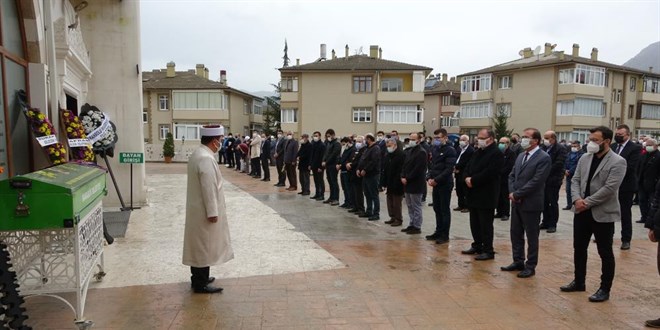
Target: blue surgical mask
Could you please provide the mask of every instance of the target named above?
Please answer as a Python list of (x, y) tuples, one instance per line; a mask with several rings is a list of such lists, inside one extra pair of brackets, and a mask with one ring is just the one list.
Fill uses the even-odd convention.
[(502, 143), (501, 142), (498, 146), (498, 148), (502, 151), (504, 151), (506, 148), (506, 144)]
[(357, 142), (355, 145), (357, 149), (360, 149), (362, 147), (363, 143)]
[(434, 139), (433, 141), (433, 145), (436, 146), (441, 146), (443, 145), (443, 141), (439, 139)]

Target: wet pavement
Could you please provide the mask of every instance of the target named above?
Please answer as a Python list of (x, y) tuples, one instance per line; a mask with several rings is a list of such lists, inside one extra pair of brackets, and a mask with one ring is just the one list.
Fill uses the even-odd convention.
[[(226, 188), (229, 222), (237, 259), (210, 270), (225, 291), (220, 295), (191, 294), (187, 268), (180, 263), (185, 193), (185, 164), (148, 163), (149, 206), (133, 212), (126, 236), (106, 248), (106, 276), (103, 281), (90, 284), (85, 316), (95, 322), (95, 329), (477, 329), (640, 329), (644, 320), (660, 317), (660, 280), (655, 264), (655, 245), (646, 239), (646, 232), (640, 224), (634, 224), (634, 238), (631, 251), (620, 251), (618, 224), (614, 243), (617, 271), (610, 301), (598, 304), (588, 302), (586, 298), (599, 287), (600, 262), (594, 244), (590, 248), (586, 292), (560, 293), (558, 288), (572, 280), (572, 214), (561, 210), (557, 234), (541, 233), (540, 256), (536, 277), (520, 279), (513, 274), (499, 271), (499, 267), (510, 263), (509, 222), (495, 220), (495, 260), (478, 262), (459, 252), (471, 243), (467, 214), (452, 212), (451, 242), (442, 246), (425, 240), (423, 236), (432, 233), (435, 226), (433, 209), (425, 205), (423, 235), (407, 235), (383, 223), (386, 218), (384, 197), (381, 193), (381, 221), (370, 222), (356, 217), (343, 210), (273, 186), (274, 182), (263, 182), (223, 167), (224, 178), (230, 183)], [(34, 329), (74, 329), (72, 312), (63, 304), (48, 297), (33, 297), (25, 304)], [(639, 219), (639, 209), (634, 205), (633, 220)], [(404, 226), (407, 217), (404, 205)]]

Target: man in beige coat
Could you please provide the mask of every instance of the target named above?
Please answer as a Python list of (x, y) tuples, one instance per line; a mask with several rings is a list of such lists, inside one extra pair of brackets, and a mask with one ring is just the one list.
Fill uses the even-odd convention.
[(261, 148), (262, 140), (260, 136), (257, 131), (254, 131), (252, 140), (249, 142), (250, 148), (250, 154), (251, 170), (250, 175), (254, 178), (261, 178)]
[(223, 132), (221, 126), (202, 126), (201, 131), (201, 146), (193, 152), (188, 161), (188, 171), (185, 230), (184, 235), (183, 264), (191, 267), (191, 277), (192, 287), (195, 293), (213, 293), (222, 292), (222, 288), (209, 285), (216, 279), (209, 276), (210, 266), (222, 264), (234, 258), (227, 220), (224, 194), (222, 188), (223, 180), (214, 156), (220, 148), (220, 136)]

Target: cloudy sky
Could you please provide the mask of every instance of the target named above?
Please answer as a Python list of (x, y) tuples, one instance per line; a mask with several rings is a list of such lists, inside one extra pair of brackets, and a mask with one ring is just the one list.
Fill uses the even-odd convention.
[(205, 64), (214, 80), (219, 79), (219, 70), (227, 70), (229, 86), (252, 92), (272, 90), (270, 83), (278, 83), (285, 38), (288, 42), (289, 57), (294, 65), (297, 58), (304, 64), (319, 58), (319, 44), (326, 43), (328, 56), (333, 48), (339, 57), (344, 55), (344, 48), (347, 43), (352, 55), (361, 49), (368, 55), (370, 45), (378, 45), (384, 50), (382, 58), (431, 67), (434, 73), (447, 73), (452, 76), (516, 59), (520, 50), (526, 47), (534, 48), (548, 41), (570, 54), (573, 43), (579, 43), (581, 55), (588, 57), (593, 46), (599, 48), (599, 60), (621, 65), (651, 43), (660, 40), (660, 0), (634, 1), (407, 1), (370, 0), (298, 1), (243, 0), (239, 1), (204, 0), (141, 0), (142, 60), (144, 70), (164, 68), (168, 61), (175, 61), (177, 71), (193, 69), (197, 63)]

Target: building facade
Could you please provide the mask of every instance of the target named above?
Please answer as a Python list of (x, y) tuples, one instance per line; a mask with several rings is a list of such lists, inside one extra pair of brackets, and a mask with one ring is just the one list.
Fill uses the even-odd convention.
[(660, 134), (660, 74), (616, 65), (598, 60), (598, 50), (593, 48), (588, 58), (580, 56), (579, 45), (574, 44), (570, 55), (554, 50), (554, 46), (546, 42), (544, 49), (534, 52), (528, 47), (520, 52), (522, 58), (488, 68), (460, 75), (461, 89), (460, 127), (465, 134), (476, 135), (479, 128), (492, 125), (492, 118), (499, 112), (508, 115), (508, 127), (518, 133), (527, 127), (536, 127), (542, 131), (555, 130), (559, 139), (586, 141), (590, 128), (601, 125), (614, 128), (620, 124), (628, 124), (634, 136)]
[[(40, 109), (50, 120), (58, 132), (58, 138), (63, 144), (67, 138), (60, 127), (59, 108), (66, 108), (78, 114), (81, 106), (87, 103), (98, 107), (115, 123), (119, 140), (115, 147), (116, 152), (142, 152), (143, 148), (140, 115), (134, 110), (142, 108), (140, 71), (140, 15), (138, 2), (107, 0), (85, 1), (54, 0), (50, 1), (30, 0), (2, 0), (0, 4), (0, 21), (2, 34), (0, 52), (2, 62), (0, 124), (0, 180), (44, 168), (49, 164), (44, 154), (30, 132), (25, 118), (17, 104), (16, 93), (20, 90), (26, 91), (30, 106)], [(144, 186), (144, 166), (138, 165), (134, 168), (133, 181), (133, 198), (136, 205), (146, 204), (146, 190)], [(129, 196), (129, 167), (118, 165), (118, 156), (109, 159), (123, 196)], [(119, 206), (119, 200), (114, 188), (109, 190), (103, 206)], [(99, 164), (105, 166), (104, 161), (100, 159)]]
[(358, 133), (396, 130), (404, 134), (423, 130), (424, 116), (424, 84), (426, 76), (431, 73), (431, 68), (382, 59), (382, 52), (378, 46), (371, 46), (369, 55), (348, 55), (348, 45), (343, 58), (335, 56), (333, 50), (331, 58), (325, 59), (325, 45), (321, 45), (321, 58), (311, 63), (280, 68), (281, 76), (281, 128), (286, 131), (292, 131), (298, 136), (303, 133), (322, 132), (329, 128), (333, 128), (339, 136)]
[(447, 74), (438, 74), (430, 77), (426, 81), (424, 95), (424, 106), (425, 110), (424, 125), (425, 132), (429, 135), (439, 128), (445, 128), (449, 134), (455, 134), (460, 132), (459, 120), (458, 116), (460, 108), (460, 85), (456, 80), (456, 76), (449, 79)]
[(195, 70), (176, 71), (175, 62), (169, 62), (166, 69), (157, 69), (150, 72), (143, 72), (143, 102), (144, 106), (142, 118), (146, 156), (147, 160), (156, 161), (162, 160), (162, 147), (167, 134), (171, 132), (175, 140), (175, 161), (187, 161), (188, 157), (199, 144), (200, 136), (199, 130), (202, 125), (213, 124), (224, 125), (226, 133), (246, 135), (253, 130), (261, 130), (263, 126), (264, 99), (227, 86), (227, 75), (223, 69), (220, 73), (220, 81), (209, 80), (209, 70), (202, 64), (197, 64)]

